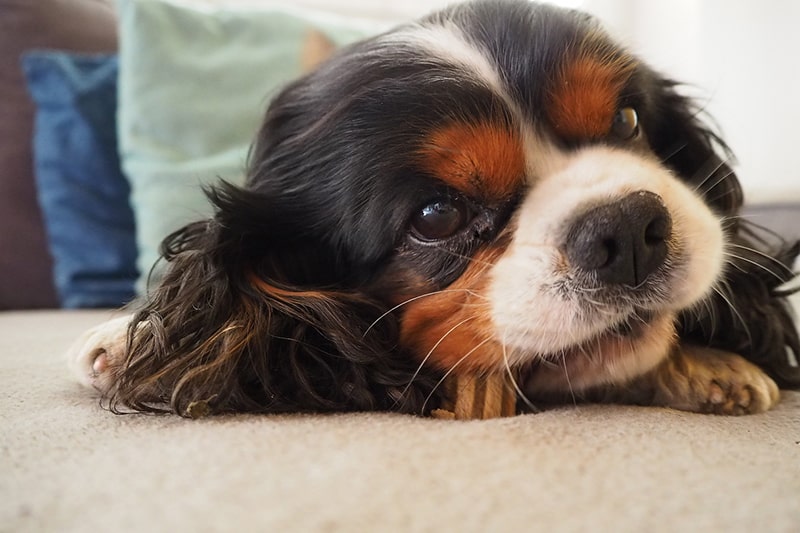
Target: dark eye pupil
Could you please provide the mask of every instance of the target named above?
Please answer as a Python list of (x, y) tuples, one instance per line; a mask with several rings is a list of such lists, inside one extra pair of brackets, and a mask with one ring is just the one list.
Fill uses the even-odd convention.
[(466, 210), (462, 204), (454, 200), (438, 200), (424, 206), (412, 219), (412, 226), (419, 236), (428, 240), (437, 240), (446, 238), (451, 236), (455, 233), (462, 227), (466, 220)]
[(631, 139), (637, 135), (639, 130), (638, 115), (635, 109), (627, 107), (619, 110), (616, 114), (613, 121), (612, 128), (614, 135), (621, 139), (626, 140)]

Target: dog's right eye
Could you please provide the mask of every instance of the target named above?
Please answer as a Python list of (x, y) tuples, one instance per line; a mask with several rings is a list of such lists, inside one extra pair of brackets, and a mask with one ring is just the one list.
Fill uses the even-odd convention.
[(418, 238), (429, 241), (441, 240), (450, 237), (465, 226), (469, 218), (469, 208), (461, 198), (446, 197), (436, 199), (425, 205), (414, 214), (411, 221), (411, 227)]
[(639, 119), (637, 111), (632, 106), (619, 109), (613, 119), (612, 127), (612, 131), (615, 136), (622, 140), (631, 140), (638, 136), (639, 132)]

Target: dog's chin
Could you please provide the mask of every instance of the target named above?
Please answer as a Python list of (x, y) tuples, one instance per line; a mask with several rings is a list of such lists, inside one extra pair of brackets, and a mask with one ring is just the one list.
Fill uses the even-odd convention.
[(674, 324), (674, 313), (638, 312), (620, 321), (614, 322), (600, 332), (581, 342), (550, 354), (530, 354), (522, 367), (523, 391), (532, 398), (555, 394), (577, 392), (603, 385), (622, 384), (653, 369), (668, 356), (677, 339)]

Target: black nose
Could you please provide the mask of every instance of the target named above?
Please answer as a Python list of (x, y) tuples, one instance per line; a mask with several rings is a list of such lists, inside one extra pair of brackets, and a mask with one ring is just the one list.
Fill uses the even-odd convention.
[(641, 191), (629, 195), (618, 201), (594, 208), (578, 217), (572, 225), (567, 235), (566, 254), (573, 265), (586, 271), (593, 272), (600, 282), (637, 286), (664, 263), (667, 253), (667, 241), (670, 237), (672, 226), (671, 218), (659, 196), (649, 192)]

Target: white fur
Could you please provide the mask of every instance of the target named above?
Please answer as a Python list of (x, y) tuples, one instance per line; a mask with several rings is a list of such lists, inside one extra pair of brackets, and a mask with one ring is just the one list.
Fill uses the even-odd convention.
[(483, 84), (503, 100), (506, 105), (519, 116), (517, 103), (510, 97), (505, 85), (501, 80), (495, 65), (482, 51), (469, 42), (461, 29), (452, 22), (447, 21), (440, 25), (432, 25), (412, 24), (396, 32), (390, 33), (381, 37), (381, 43), (410, 45), (426, 51), (433, 57), (458, 67), (469, 73), (472, 79)]
[(92, 328), (81, 335), (66, 352), (65, 357), (71, 372), (80, 384), (104, 391), (111, 386), (111, 373), (100, 371), (94, 365), (98, 357), (103, 356), (109, 361), (123, 357), (126, 344), (128, 326), (132, 318), (132, 315), (124, 315), (113, 319)]

